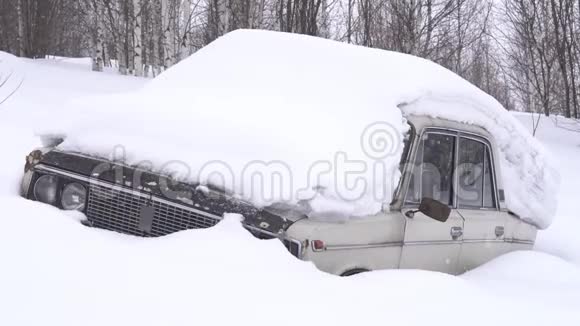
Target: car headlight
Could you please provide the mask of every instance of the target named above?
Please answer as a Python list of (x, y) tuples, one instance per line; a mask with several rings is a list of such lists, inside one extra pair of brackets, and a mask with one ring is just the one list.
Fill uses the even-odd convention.
[(35, 181), (33, 192), (34, 190), (34, 196), (36, 200), (45, 203), (50, 204), (54, 204), (56, 200), (57, 196), (57, 190), (58, 182), (57, 177), (50, 175), (43, 175)]
[(63, 209), (68, 210), (77, 210), (82, 211), (86, 204), (87, 191), (85, 187), (79, 183), (74, 182), (69, 184), (65, 186), (61, 195), (61, 202)]

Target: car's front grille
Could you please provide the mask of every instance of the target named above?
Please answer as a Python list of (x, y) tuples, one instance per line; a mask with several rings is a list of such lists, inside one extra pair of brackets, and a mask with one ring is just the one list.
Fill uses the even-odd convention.
[(96, 227), (139, 236), (161, 236), (186, 229), (205, 228), (213, 226), (219, 222), (220, 218), (211, 214), (181, 205), (173, 203), (139, 192), (116, 186), (90, 183), (86, 215), (90, 224)]

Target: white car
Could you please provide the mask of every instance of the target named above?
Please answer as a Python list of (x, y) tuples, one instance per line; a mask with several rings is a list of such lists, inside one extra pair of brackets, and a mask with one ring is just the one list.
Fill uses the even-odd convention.
[[(278, 210), (274, 208), (259, 209), (215, 189), (201, 191), (194, 185), (171, 181), (160, 175), (77, 153), (69, 153), (54, 149), (33, 152), (27, 159), (26, 173), (23, 184), (23, 196), (68, 210), (75, 209), (85, 213), (87, 225), (139, 236), (160, 236), (185, 229), (210, 227), (216, 224), (227, 211), (243, 214), (245, 227), (261, 238), (280, 238), (295, 257), (311, 261), (321, 270), (338, 275), (350, 275), (366, 271), (394, 268), (417, 268), (457, 274), (473, 268), (509, 251), (533, 248), (537, 228), (506, 210), (501, 170), (497, 160), (498, 154), (493, 136), (481, 128), (451, 121), (418, 116), (409, 116), (410, 131), (406, 140), (401, 169), (403, 174), (390, 207), (376, 215), (339, 222), (320, 221), (308, 218), (297, 209)], [(191, 201), (190, 205), (184, 204), (184, 195)], [(161, 189), (171, 184), (171, 191)], [(134, 180), (128, 187), (126, 180)]]
[[(310, 261), (325, 272), (345, 276), (367, 271), (394, 268), (415, 268), (459, 274), (507, 252), (533, 248), (537, 230), (548, 227), (554, 212), (557, 180), (540, 145), (492, 98), (453, 73), (423, 59), (298, 35), (258, 31), (239, 31), (228, 34), (158, 77), (143, 93), (116, 97), (110, 102), (81, 101), (71, 110), (61, 113), (63, 126), (46, 126), (54, 141), (28, 155), (22, 185), (22, 196), (67, 210), (78, 210), (86, 215), (85, 225), (139, 236), (156, 237), (187, 229), (212, 227), (227, 213), (238, 213), (244, 217), (243, 225), (259, 238), (279, 238), (294, 256)], [(235, 187), (225, 188), (202, 182), (170, 177), (153, 164), (149, 169), (125, 161), (108, 158), (102, 150), (118, 144), (126, 145), (133, 163), (141, 154), (155, 161), (178, 159), (199, 170), (208, 161), (222, 157), (235, 170), (238, 154), (253, 158), (253, 150), (260, 149), (259, 158), (284, 156), (300, 173), (307, 171), (301, 161), (359, 145), (360, 127), (385, 119), (391, 124), (394, 148), (389, 157), (371, 157), (368, 162), (386, 163), (387, 176), (365, 175), (372, 185), (394, 185), (386, 197), (374, 198), (367, 194), (353, 201), (339, 204), (333, 182), (308, 185), (312, 200), (260, 201)]]

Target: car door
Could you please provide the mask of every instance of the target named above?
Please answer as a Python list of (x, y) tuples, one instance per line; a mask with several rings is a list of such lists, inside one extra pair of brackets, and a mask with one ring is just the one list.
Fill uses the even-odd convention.
[(516, 216), (508, 213), (504, 213), (508, 221), (507, 224), (505, 238), (506, 236), (506, 245), (510, 245), (506, 249), (506, 251), (527, 250), (531, 250), (533, 249), (537, 233), (537, 227), (534, 226), (522, 220)]
[(410, 210), (416, 210), (422, 198), (431, 198), (454, 208), (454, 196), (453, 187), (457, 137), (456, 133), (433, 129), (425, 131), (422, 136), (415, 157), (415, 162), (410, 177), (410, 181), (402, 211), (405, 216), (405, 231), (403, 247), (401, 253), (400, 268), (414, 268), (438, 271), (455, 274), (457, 270), (457, 265), (461, 244), (463, 228), (463, 219), (455, 209), (451, 209), (451, 214), (446, 222), (439, 222), (419, 212), (412, 215), (406, 213)]
[(508, 218), (507, 213), (499, 211), (495, 179), (493, 154), (489, 142), (480, 137), (461, 133), (458, 138), (456, 181), (457, 210), (464, 219), (463, 241), (459, 258), (459, 272), (464, 272), (480, 265), (508, 251), (510, 246), (505, 240)]

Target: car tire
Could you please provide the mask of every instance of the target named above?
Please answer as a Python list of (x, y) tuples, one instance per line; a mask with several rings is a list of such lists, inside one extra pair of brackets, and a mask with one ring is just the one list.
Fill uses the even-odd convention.
[(348, 270), (344, 272), (339, 276), (344, 277), (345, 277), (354, 275), (366, 272), (368, 272), (371, 270), (360, 268), (356, 268), (354, 269)]

